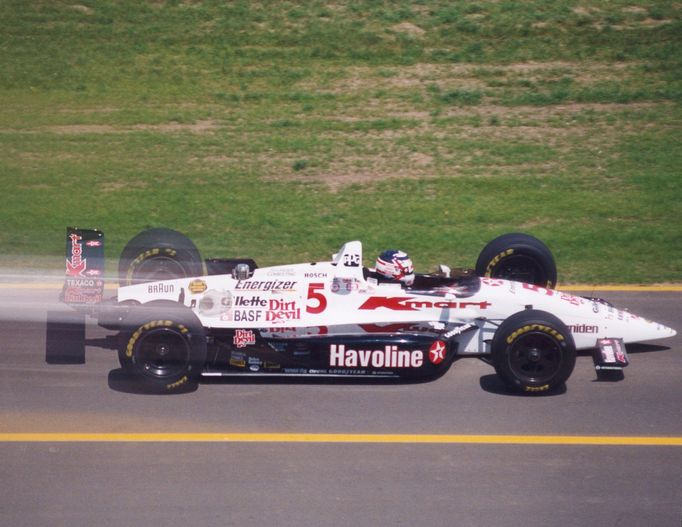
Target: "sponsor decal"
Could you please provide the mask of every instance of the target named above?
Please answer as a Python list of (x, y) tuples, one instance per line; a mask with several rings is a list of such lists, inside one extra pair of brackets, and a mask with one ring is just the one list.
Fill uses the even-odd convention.
[(264, 299), (259, 296), (248, 297), (236, 296), (234, 302), (234, 307), (267, 307), (267, 299)]
[(276, 299), (270, 299), (268, 305), (268, 309), (266, 312), (266, 322), (274, 322), (272, 323), (284, 322), (292, 320), (300, 320), (300, 308), (296, 307), (296, 301), (284, 301)]
[(240, 353), (232, 353), (232, 354), (229, 360), (229, 364), (232, 366), (239, 368), (245, 368), (246, 366), (246, 358), (244, 354)]
[[(570, 304), (574, 306), (579, 306), (588, 302), (587, 299), (549, 289), (531, 284), (523, 283), (522, 285), (523, 289), (529, 290), (547, 296), (558, 296), (561, 300)], [(593, 311), (594, 309), (594, 303), (593, 305)]]
[(472, 307), (484, 310), (493, 305), (487, 301), (474, 302), (464, 301), (452, 301), (442, 300), (434, 301), (417, 299), (414, 297), (370, 297), (358, 308), (361, 310), (374, 310), (380, 308), (384, 308), (397, 311), (417, 311), (423, 309), (437, 308), (442, 309), (463, 309)]
[(102, 298), (102, 294), (92, 294), (91, 291), (80, 291), (66, 290), (64, 296), (64, 301), (67, 303), (74, 303), (91, 304), (101, 302)]
[(166, 284), (160, 283), (158, 284), (152, 284), (148, 285), (147, 290), (149, 294), (172, 293), (174, 293), (174, 284)]
[(282, 323), (293, 320), (300, 320), (300, 310), (299, 308), (289, 311), (266, 311), (266, 322), (278, 323), (282, 321)]
[(504, 285), (504, 281), (500, 279), (485, 277), (483, 277), (480, 279), (483, 284), (493, 287), (498, 287)]
[(250, 330), (237, 329), (233, 338), (233, 344), (238, 348), (242, 348), (256, 344), (256, 338), (254, 332)]
[(259, 290), (263, 291), (280, 290), (288, 290), (293, 289), (297, 282), (295, 281), (273, 280), (266, 281), (252, 280), (239, 280), (234, 288), (237, 290)]
[(93, 304), (101, 301), (104, 284), (103, 280), (99, 279), (85, 278), (70, 278), (66, 277), (65, 282), (66, 286), (63, 293), (63, 301), (67, 303)]
[[(220, 315), (221, 319), (225, 320), (224, 316), (229, 315), (232, 304), (232, 294), (228, 291), (220, 291), (212, 289), (205, 292), (204, 296), (199, 300), (199, 313), (205, 316), (216, 316)], [(192, 300), (191, 306), (194, 307), (196, 300)]]
[(475, 324), (468, 323), (456, 327), (449, 331), (443, 334), (443, 338), (449, 339), (455, 336), (458, 336), (466, 332), (478, 328)]
[(291, 269), (274, 269), (267, 272), (267, 276), (286, 277), (292, 277), (296, 275), (295, 271)]
[(81, 241), (82, 237), (75, 233), (71, 233), (69, 237), (71, 244), (71, 260), (67, 259), (66, 262), (66, 274), (69, 276), (82, 276), (84, 271), (86, 270), (87, 264), (86, 259), (82, 258), (83, 252)]
[(568, 325), (569, 330), (574, 333), (595, 334), (599, 332), (599, 326), (594, 325), (582, 324), (576, 324), (574, 325)]
[(328, 328), (325, 326), (297, 327), (298, 328), (288, 327), (276, 326), (265, 329), (265, 328), (261, 330), (261, 334), (274, 338), (288, 338), (300, 336), (309, 336), (324, 335), (328, 334)]
[(327, 278), (327, 276), (328, 276), (326, 272), (306, 272), (304, 275), (305, 278), (312, 278), (316, 279), (321, 278)]
[(523, 283), (522, 285), (523, 289), (530, 290), (541, 294), (545, 294), (547, 296), (554, 296), (555, 292), (555, 291), (546, 288), (531, 284)]
[(102, 244), (102, 242), (97, 240), (91, 240), (86, 242), (86, 246), (91, 247), (100, 247)]
[(343, 265), (346, 267), (359, 267), (361, 262), (361, 259), (359, 254), (344, 254), (343, 261)]
[(200, 279), (195, 280), (191, 281), (188, 287), (189, 291), (193, 294), (199, 294), (205, 292), (207, 289), (207, 285), (205, 281)]
[(355, 290), (359, 290), (359, 285), (358, 281), (353, 279), (339, 278), (338, 277), (333, 279), (331, 286), (332, 293), (341, 294), (348, 294)]
[(236, 322), (254, 322), (262, 320), (263, 311), (253, 310), (240, 310), (234, 309), (232, 321), (233, 320)]
[(585, 300), (575, 296), (563, 293), (562, 293), (560, 297), (561, 300), (570, 303), (571, 305), (578, 306), (582, 304)]
[(264, 299), (258, 296), (252, 298), (240, 296), (235, 298), (234, 307), (251, 307), (254, 309), (235, 309), (234, 314), (234, 320), (252, 322), (264, 320), (265, 322), (276, 323), (282, 323), (294, 320), (300, 320), (301, 316), (301, 311), (295, 301), (285, 301), (277, 299)]
[[(276, 352), (279, 353), (286, 351), (287, 347), (287, 343), (283, 342), (271, 342), (267, 345)], [(261, 334), (266, 337), (268, 336), (266, 331), (261, 330)]]
[(621, 369), (629, 364), (629, 362), (622, 339), (599, 339), (597, 342), (598, 349), (593, 356), (596, 370), (602, 369), (606, 370), (611, 369)]
[[(328, 370), (328, 374), (333, 375), (365, 375), (368, 373), (366, 370), (352, 369), (339, 369), (336, 368)], [(325, 370), (320, 370), (323, 372)]]
[(99, 276), (103, 273), (99, 270), (97, 269), (90, 269), (84, 272), (88, 276)]
[(102, 285), (101, 281), (92, 279), (78, 279), (66, 278), (66, 282), (69, 287), (80, 287), (89, 288)]
[(444, 342), (440, 341), (436, 341), (430, 346), (428, 357), (431, 363), (437, 365), (441, 363), (445, 358), (446, 350), (446, 346)]
[(395, 345), (387, 345), (382, 349), (373, 350), (369, 349), (366, 350), (346, 348), (344, 344), (339, 345), (333, 344), (330, 346), (329, 363), (330, 367), (354, 368), (359, 367), (366, 368), (370, 367), (375, 368), (418, 368), (422, 366), (424, 362), (424, 353), (420, 350), (401, 350)]

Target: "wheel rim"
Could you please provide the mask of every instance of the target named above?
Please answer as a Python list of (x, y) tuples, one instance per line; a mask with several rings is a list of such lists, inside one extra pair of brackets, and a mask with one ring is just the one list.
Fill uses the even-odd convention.
[(171, 328), (158, 328), (143, 335), (138, 341), (135, 352), (137, 364), (140, 372), (147, 376), (162, 379), (171, 379), (186, 373), (189, 364), (191, 349), (189, 341), (179, 332)]
[(159, 256), (144, 261), (132, 272), (132, 283), (149, 282), (166, 280), (184, 277), (186, 273), (182, 263), (177, 260), (167, 257)]
[(552, 380), (561, 369), (563, 360), (562, 347), (558, 341), (546, 333), (538, 332), (531, 332), (521, 337), (510, 346), (508, 357), (510, 368), (515, 377), (528, 384), (545, 384)]
[(546, 285), (548, 277), (545, 271), (535, 258), (521, 254), (517, 254), (502, 259), (495, 267), (491, 273), (491, 277), (539, 285)]

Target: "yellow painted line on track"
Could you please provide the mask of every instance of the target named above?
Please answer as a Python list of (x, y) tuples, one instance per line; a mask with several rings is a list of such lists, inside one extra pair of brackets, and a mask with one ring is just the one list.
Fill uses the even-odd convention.
[(98, 443), (107, 442), (111, 443), (140, 442), (158, 443), (167, 442), (248, 443), (346, 443), (405, 444), (491, 444), (522, 445), (569, 445), (588, 446), (593, 445), (616, 446), (682, 446), (682, 437), (613, 436), (491, 435), (407, 434), (337, 434), (315, 433), (0, 433), (0, 443)]
[(671, 284), (665, 285), (594, 285), (576, 284), (563, 286), (559, 285), (556, 289), (562, 291), (570, 292), (575, 291), (586, 292), (584, 291), (621, 292), (682, 292), (682, 285), (675, 285)]
[(22, 283), (16, 282), (10, 282), (6, 283), (0, 283), (0, 289), (19, 290), (60, 290), (63, 284), (60, 281), (59, 283), (35, 282)]

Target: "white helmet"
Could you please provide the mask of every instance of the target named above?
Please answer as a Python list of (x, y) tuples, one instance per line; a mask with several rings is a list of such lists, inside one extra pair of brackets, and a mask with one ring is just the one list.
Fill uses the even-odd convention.
[(408, 286), (412, 285), (415, 278), (413, 265), (411, 260), (405, 252), (398, 250), (386, 250), (379, 255), (376, 261), (376, 272), (383, 277), (400, 282)]

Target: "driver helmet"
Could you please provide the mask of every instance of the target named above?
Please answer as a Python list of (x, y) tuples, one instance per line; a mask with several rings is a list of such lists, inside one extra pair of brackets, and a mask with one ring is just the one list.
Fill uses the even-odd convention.
[(390, 249), (384, 251), (378, 256), (375, 267), (377, 274), (392, 281), (396, 281), (408, 286), (413, 284), (415, 277), (413, 264), (407, 253), (399, 250)]

